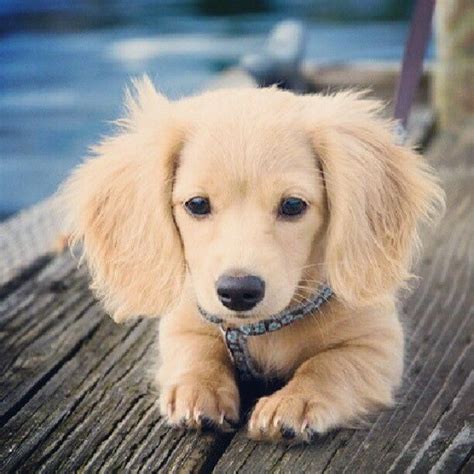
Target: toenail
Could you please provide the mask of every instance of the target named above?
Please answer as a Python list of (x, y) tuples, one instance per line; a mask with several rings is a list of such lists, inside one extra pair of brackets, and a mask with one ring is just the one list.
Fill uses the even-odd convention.
[(296, 434), (294, 429), (291, 428), (286, 426), (282, 426), (280, 429), (280, 432), (283, 439), (292, 439), (294, 438)]

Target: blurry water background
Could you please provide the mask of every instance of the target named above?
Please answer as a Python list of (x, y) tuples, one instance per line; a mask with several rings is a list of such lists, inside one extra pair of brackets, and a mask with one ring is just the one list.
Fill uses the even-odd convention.
[(113, 127), (109, 122), (120, 115), (123, 90), (130, 77), (148, 73), (161, 91), (174, 99), (199, 90), (220, 71), (236, 63), (242, 55), (259, 49), (272, 26), (281, 19), (299, 18), (305, 21), (309, 31), (306, 57), (322, 63), (366, 61), (397, 61), (401, 59), (412, 0), (286, 0), (246, 0), (230, 2), (214, 0), (0, 0), (0, 220), (53, 193), (68, 171), (86, 155), (88, 147)]

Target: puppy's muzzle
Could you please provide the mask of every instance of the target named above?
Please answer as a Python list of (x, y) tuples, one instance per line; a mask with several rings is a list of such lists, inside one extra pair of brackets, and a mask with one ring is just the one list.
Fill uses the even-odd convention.
[(236, 311), (244, 311), (249, 310), (256, 306), (263, 298), (265, 293), (265, 284), (263, 280), (254, 275), (236, 276), (223, 275), (217, 280), (216, 287), (217, 295), (222, 304), (229, 309)]

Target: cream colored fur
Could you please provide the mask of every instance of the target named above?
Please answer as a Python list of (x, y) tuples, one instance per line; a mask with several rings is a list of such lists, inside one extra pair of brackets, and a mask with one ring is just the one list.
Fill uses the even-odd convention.
[[(239, 396), (234, 371), (218, 328), (202, 320), (196, 304), (234, 323), (236, 316), (218, 301), (214, 284), (221, 274), (234, 271), (259, 275), (266, 283), (265, 299), (246, 315), (254, 322), (312, 295), (319, 282), (328, 281), (338, 297), (316, 314), (275, 333), (250, 339), (250, 352), (265, 373), (288, 381), (282, 389), (258, 401), (249, 421), (249, 434), (256, 438), (280, 439), (282, 427), (294, 429), (297, 439), (308, 440), (312, 432), (323, 433), (334, 427), (346, 426), (380, 406), (389, 406), (402, 375), (404, 339), (396, 308), (397, 291), (406, 284), (418, 242), (418, 224), (431, 219), (443, 205), (443, 194), (426, 163), (412, 150), (393, 144), (390, 122), (381, 117), (381, 104), (355, 92), (301, 96), (271, 88), (218, 90), (172, 103), (157, 93), (147, 77), (136, 84), (136, 94), (127, 98), (128, 112), (116, 136), (110, 137), (94, 149), (94, 156), (77, 168), (62, 189), (75, 242), (80, 240), (93, 277), (93, 285), (111, 315), (118, 323), (134, 316), (162, 316), (159, 333), (160, 361), (156, 372), (162, 412), (171, 423), (198, 427), (205, 416), (225, 429), (227, 421), (239, 419)], [(275, 217), (280, 198), (290, 195), (305, 199), (310, 204), (304, 216), (290, 222)], [(183, 208), (184, 202), (197, 195), (209, 196), (213, 213), (205, 219), (192, 218)]]

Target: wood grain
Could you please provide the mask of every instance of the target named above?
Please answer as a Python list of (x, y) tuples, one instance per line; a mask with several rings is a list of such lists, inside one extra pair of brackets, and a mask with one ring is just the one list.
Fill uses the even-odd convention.
[(2, 301), (0, 315), (3, 340), (1, 347), (0, 420), (0, 472), (32, 472), (40, 467), (47, 472), (71, 472), (81, 468), (92, 472), (122, 469), (134, 471), (138, 468), (163, 469), (179, 466), (182, 472), (195, 472), (224, 450), (229, 438), (211, 433), (201, 434), (170, 430), (159, 417), (154, 394), (147, 377), (147, 368), (153, 358), (152, 346), (155, 332), (154, 322), (148, 321), (137, 322), (129, 326), (117, 326), (105, 315), (89, 291), (86, 271), (76, 271), (76, 263), (68, 253), (50, 261), (34, 278), (29, 279)]

